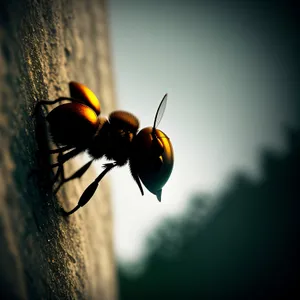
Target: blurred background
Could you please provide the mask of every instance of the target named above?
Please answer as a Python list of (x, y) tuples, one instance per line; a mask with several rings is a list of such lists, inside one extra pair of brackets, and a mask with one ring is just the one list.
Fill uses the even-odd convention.
[(113, 192), (115, 243), (119, 272), (119, 299), (173, 298), (204, 299), (274, 299), (299, 294), (299, 242), (299, 199), (298, 192), (300, 103), (298, 91), (299, 79), (299, 11), (294, 2), (280, 1), (179, 1), (109, 0), (108, 5), (112, 52), (118, 108), (132, 112), (140, 119), (141, 128), (152, 125), (159, 102), (165, 93), (169, 95), (167, 109), (159, 127), (171, 138), (175, 153), (175, 162), (173, 172), (163, 191), (161, 204), (146, 189), (142, 197), (126, 166), (111, 173)]

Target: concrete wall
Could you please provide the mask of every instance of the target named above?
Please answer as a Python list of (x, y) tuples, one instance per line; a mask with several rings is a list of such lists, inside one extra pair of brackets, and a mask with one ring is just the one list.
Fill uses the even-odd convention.
[[(70, 217), (63, 217), (58, 210), (60, 206), (70, 209), (75, 206), (83, 190), (101, 170), (92, 169), (80, 179), (67, 183), (55, 197), (49, 184), (52, 174), (48, 169), (42, 167), (36, 155), (37, 148), (35, 120), (30, 116), (38, 99), (53, 99), (68, 94), (68, 82), (74, 80), (85, 84), (91, 88), (101, 101), (102, 111), (106, 114), (114, 108), (114, 99), (109, 49), (105, 3), (101, 0), (72, 0), (36, 1), (8, 0), (0, 3), (0, 282), (1, 298), (20, 299), (116, 299), (116, 285), (112, 238), (112, 216), (109, 183), (106, 177), (102, 182), (95, 196), (86, 206)], [(66, 172), (70, 173), (80, 166), (80, 160), (76, 158), (67, 164)]]

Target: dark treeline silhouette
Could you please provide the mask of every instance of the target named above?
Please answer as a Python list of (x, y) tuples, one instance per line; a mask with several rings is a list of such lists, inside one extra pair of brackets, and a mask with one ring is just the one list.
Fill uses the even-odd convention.
[(120, 296), (121, 300), (134, 299), (300, 299), (299, 239), (300, 219), (299, 200), (300, 164), (300, 131), (288, 129), (287, 134), (287, 151), (283, 154), (277, 154), (266, 151), (261, 155), (261, 179), (255, 181), (242, 174), (236, 175), (230, 188), (220, 196), (217, 202), (221, 204), (204, 223), (201, 214), (205, 209), (206, 200), (202, 196), (194, 197), (186, 214), (181, 218), (174, 218), (162, 223), (149, 240), (149, 253), (145, 272), (139, 277), (131, 277), (120, 268), (119, 275)]

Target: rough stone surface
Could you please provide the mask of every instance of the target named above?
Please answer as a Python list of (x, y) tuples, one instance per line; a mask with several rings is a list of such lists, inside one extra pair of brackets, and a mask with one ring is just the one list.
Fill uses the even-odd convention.
[[(112, 216), (110, 200), (109, 183), (105, 177), (93, 199), (86, 206), (70, 217), (63, 217), (59, 211), (60, 205), (69, 210), (75, 206), (83, 190), (95, 177), (101, 171), (92, 169), (80, 179), (67, 183), (55, 197), (49, 184), (52, 174), (49, 169), (42, 167), (36, 154), (39, 145), (36, 139), (36, 134), (44, 131), (40, 122), (35, 129), (35, 121), (31, 116), (35, 103), (40, 99), (55, 99), (60, 96), (68, 95), (68, 82), (72, 80), (84, 83), (92, 89), (101, 101), (102, 110), (105, 114), (113, 109), (114, 100), (105, 8), (105, 3), (101, 0), (34, 1), (8, 0), (0, 3), (0, 193), (0, 281), (1, 299), (116, 299), (115, 269), (112, 240)], [(70, 173), (80, 166), (80, 159), (75, 158), (66, 166), (66, 174)], [(44, 134), (45, 140), (39, 144), (44, 146), (47, 140)]]

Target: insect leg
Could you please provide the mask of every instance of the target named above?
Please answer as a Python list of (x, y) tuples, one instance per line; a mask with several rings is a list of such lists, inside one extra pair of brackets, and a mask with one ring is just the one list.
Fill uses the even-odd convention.
[(59, 167), (53, 179), (52, 184), (53, 185), (56, 183), (60, 175), (62, 176), (62, 180), (66, 179), (65, 178), (64, 173), (64, 168), (63, 164), (70, 159), (77, 155), (84, 150), (80, 148), (76, 148), (64, 154), (60, 153), (59, 152), (58, 158), (58, 162), (51, 165), (51, 168)]
[(54, 191), (54, 194), (56, 194), (62, 185), (67, 182), (76, 178), (81, 178), (81, 177), (88, 169), (91, 165), (94, 159), (93, 159), (87, 163), (74, 173), (69, 177), (67, 178), (64, 177), (64, 174), (62, 180), (59, 184)]
[[(60, 161), (64, 151), (70, 150), (74, 148), (74, 146), (68, 146), (59, 147), (56, 143), (57, 148), (55, 149), (50, 150), (49, 153), (52, 154), (58, 153), (58, 161)], [(58, 179), (59, 177), (60, 174), (63, 181), (65, 179), (64, 172), (64, 166), (62, 165), (60, 165), (53, 179), (52, 184), (53, 186)]]
[(77, 206), (70, 211), (68, 212), (63, 211), (65, 215), (70, 215), (77, 211), (80, 207), (82, 207), (91, 199), (95, 192), (97, 188), (99, 183), (104, 176), (113, 168), (118, 165), (115, 163), (109, 163), (103, 166), (105, 166), (106, 167), (104, 171), (87, 187), (81, 196), (77, 205)]
[(52, 186), (58, 181), (59, 175), (60, 175), (65, 172), (64, 171), (63, 165), (59, 165), (61, 166), (58, 166), (58, 169), (53, 178), (52, 182)]
[(133, 172), (131, 173), (133, 178), (137, 184), (139, 188), (142, 195), (143, 196), (144, 194), (142, 186), (140, 180), (138, 176), (135, 172)]
[(141, 182), (140, 181), (138, 174), (136, 171), (135, 165), (134, 165), (132, 161), (130, 161), (129, 165), (131, 174), (134, 180), (137, 184), (139, 188), (142, 195), (143, 197), (144, 193)]
[(57, 167), (64, 164), (65, 162), (74, 157), (80, 153), (84, 151), (84, 149), (80, 148), (74, 148), (74, 149), (64, 154), (58, 156), (58, 162), (51, 165), (52, 168)]
[(49, 152), (50, 154), (61, 153), (65, 151), (66, 151), (70, 150), (74, 148), (74, 146), (66, 146), (62, 147), (54, 149), (49, 150)]
[(52, 105), (64, 100), (67, 100), (73, 102), (85, 104), (83, 102), (77, 99), (70, 97), (60, 97), (54, 100), (41, 100), (37, 102), (34, 110), (33, 115), (35, 115), (38, 110), (39, 109), (41, 105)]

